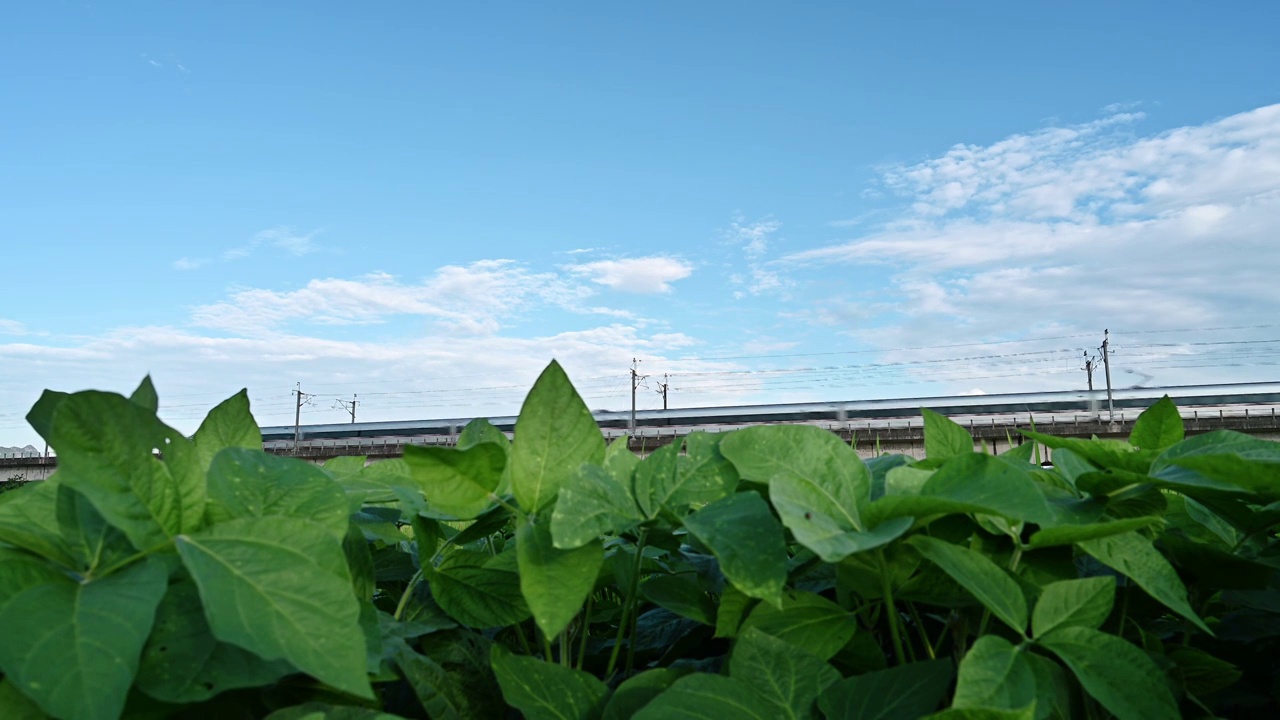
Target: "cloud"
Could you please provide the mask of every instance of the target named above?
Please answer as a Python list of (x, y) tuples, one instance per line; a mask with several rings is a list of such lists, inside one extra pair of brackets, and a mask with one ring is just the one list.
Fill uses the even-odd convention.
[(29, 332), (24, 324), (20, 322), (4, 318), (0, 318), (0, 334), (14, 336), (27, 335)]
[(887, 168), (882, 181), (906, 203), (894, 219), (849, 241), (787, 255), (781, 264), (798, 270), (840, 264), (889, 267), (889, 284), (881, 291), (882, 310), (871, 324), (882, 328), (861, 336), (881, 346), (918, 345), (933, 337), (987, 337), (1047, 327), (1100, 333), (1105, 326), (1149, 330), (1267, 323), (1280, 298), (1274, 272), (1280, 261), (1280, 104), (1144, 137), (1133, 132), (1142, 115), (1124, 112), (1081, 125), (1048, 128), (1013, 136), (987, 146), (959, 145), (942, 156), (915, 165)]
[(689, 277), (694, 269), (692, 265), (682, 260), (665, 256), (648, 257), (607, 260), (569, 266), (568, 271), (576, 275), (582, 276), (594, 283), (625, 292), (647, 294), (672, 292), (670, 283)]
[(462, 266), (444, 266), (419, 283), (405, 283), (386, 272), (353, 279), (330, 278), (313, 280), (301, 289), (287, 291), (248, 289), (237, 291), (226, 301), (194, 308), (191, 321), (198, 327), (239, 332), (260, 332), (297, 323), (313, 325), (362, 325), (382, 323), (396, 316), (426, 316), (453, 330), (476, 334), (495, 334), (504, 321), (517, 315), (532, 302), (590, 314), (618, 314), (607, 308), (585, 308), (580, 305), (592, 292), (553, 273), (536, 273), (510, 260), (485, 260)]
[(193, 258), (183, 257), (173, 262), (173, 268), (180, 270), (192, 270), (201, 267), (210, 261), (206, 258)]
[[(249, 257), (260, 247), (270, 247), (280, 249), (296, 256), (303, 256), (316, 252), (322, 249), (314, 242), (320, 231), (314, 230), (304, 234), (285, 226), (278, 226), (257, 232), (246, 244), (225, 250), (216, 258), (221, 262), (229, 262)], [(214, 262), (211, 258), (205, 257), (199, 258), (183, 257), (173, 261), (173, 268), (180, 270), (194, 270)]]
[(727, 241), (738, 246), (751, 258), (759, 258), (768, 251), (772, 236), (781, 228), (781, 223), (768, 217), (750, 222), (746, 221), (743, 216), (738, 215), (731, 222), (730, 226), (724, 232)]

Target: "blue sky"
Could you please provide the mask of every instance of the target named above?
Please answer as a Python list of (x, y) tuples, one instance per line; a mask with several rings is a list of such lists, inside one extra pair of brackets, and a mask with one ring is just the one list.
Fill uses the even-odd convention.
[(183, 430), (220, 397), (248, 385), (263, 425), (291, 422), (294, 382), (320, 395), (305, 411), (309, 422), (337, 420), (336, 399), (360, 393), (362, 420), (514, 412), (526, 386), (552, 356), (564, 361), (594, 407), (624, 407), (631, 357), (651, 376), (671, 373), (672, 402), (683, 405), (1076, 388), (1084, 379), (1075, 359), (1112, 327), (1123, 384), (1270, 379), (1280, 248), (1279, 4), (1271, 3), (831, 3), (453, 3), (47, 2), (11, 7), (0, 30), (0, 243), (9, 271), (0, 286), (0, 446), (35, 441), (20, 419), (42, 388), (128, 387), (152, 372), (167, 416)]

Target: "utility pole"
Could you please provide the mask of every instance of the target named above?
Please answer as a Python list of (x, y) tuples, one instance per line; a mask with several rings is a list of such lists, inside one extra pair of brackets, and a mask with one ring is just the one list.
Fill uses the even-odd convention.
[(1097, 357), (1090, 357), (1086, 350), (1084, 352), (1084, 365), (1082, 368), (1087, 374), (1088, 390), (1092, 392), (1094, 388), (1093, 385), (1093, 374), (1097, 367)]
[(309, 403), (313, 395), (305, 393), (300, 390), (300, 381), (294, 392), (296, 400), (295, 409), (295, 421), (294, 452), (297, 453), (300, 441), (300, 414), (301, 408), (305, 403)]
[(669, 378), (668, 374), (664, 373), (664, 380), (659, 386), (660, 390), (655, 391), (662, 396), (663, 402), (663, 409), (664, 411), (668, 409), (668, 400)]
[(636, 392), (640, 382), (648, 376), (638, 374), (637, 367), (640, 360), (633, 357), (633, 364), (630, 370), (631, 382), (631, 408), (629, 428), (631, 435), (634, 435), (636, 431)]
[(335, 408), (339, 407), (350, 414), (351, 418), (351, 423), (354, 424), (356, 419), (356, 408), (358, 404), (357, 395), (353, 394), (353, 399), (350, 401), (337, 400), (337, 405)]
[(1114, 430), (1114, 407), (1112, 391), (1111, 377), (1109, 365), (1109, 330), (1104, 328), (1104, 340), (1100, 348), (1102, 355), (1107, 388), (1108, 411), (1109, 415), (1109, 422)]

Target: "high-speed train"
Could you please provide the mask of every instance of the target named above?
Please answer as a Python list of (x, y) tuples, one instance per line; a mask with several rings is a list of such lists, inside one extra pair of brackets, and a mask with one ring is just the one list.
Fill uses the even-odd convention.
[[(918, 417), (922, 407), (950, 416), (975, 416), (1026, 413), (1105, 413), (1108, 407), (1105, 390), (1067, 391), (844, 401), (688, 408), (664, 410), (640, 410), (635, 413), (637, 432), (649, 428), (715, 426), (793, 422), (841, 422)], [(1280, 404), (1280, 382), (1264, 382), (1115, 389), (1112, 402), (1116, 411), (1144, 409), (1167, 394), (1183, 409)], [(472, 417), (421, 420), (307, 425), (300, 427), (301, 440), (403, 437), (456, 434)], [(595, 411), (592, 416), (609, 435), (625, 431), (630, 426), (630, 411)], [(291, 426), (262, 427), (265, 442), (293, 440), (295, 429)], [(488, 417), (499, 430), (513, 432), (516, 416)]]

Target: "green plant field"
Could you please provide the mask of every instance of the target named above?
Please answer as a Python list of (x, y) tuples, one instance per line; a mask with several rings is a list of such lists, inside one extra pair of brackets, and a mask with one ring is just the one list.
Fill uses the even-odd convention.
[[(467, 425), (456, 448), (410, 447), (402, 460), (337, 459), (320, 466), (265, 454), (244, 391), (214, 408), (191, 439), (160, 422), (149, 378), (131, 395), (45, 392), (27, 418), (59, 456), (53, 477), (0, 496), (0, 718), (527, 718), (534, 720), (853, 718), (1070, 718), (1277, 717), (1280, 657), (1280, 445), (1227, 431), (1186, 438), (1177, 411), (1167, 397), (1144, 413), (1127, 441), (1060, 439), (1028, 432), (1029, 442), (999, 457), (977, 453), (964, 429), (926, 410), (926, 461), (888, 454), (864, 463), (837, 435), (809, 425), (759, 426), (719, 435), (697, 433), (639, 459), (620, 442), (609, 446), (561, 368), (554, 361), (530, 390), (511, 441), (482, 419)], [(1053, 469), (1038, 464), (1044, 447), (1052, 448)]]

